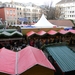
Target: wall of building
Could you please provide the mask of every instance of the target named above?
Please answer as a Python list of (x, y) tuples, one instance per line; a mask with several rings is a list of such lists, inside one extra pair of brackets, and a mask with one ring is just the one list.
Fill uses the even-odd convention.
[(23, 73), (20, 75), (54, 75), (54, 71), (48, 68), (41, 66), (38, 65), (34, 66)]
[(4, 22), (5, 19), (5, 12), (4, 8), (0, 8), (0, 19), (1, 17)]
[(14, 8), (5, 8), (5, 20), (6, 20), (8, 25), (16, 24), (17, 19), (16, 18), (17, 14), (16, 13), (16, 9)]
[[(19, 75), (54, 75), (54, 72), (56, 72), (48, 68), (41, 66), (37, 66), (39, 65), (35, 66), (34, 66), (21, 74)], [(4, 73), (0, 73), (0, 75), (10, 75), (5, 73)]]
[[(2, 7), (4, 7), (5, 8), (5, 12), (4, 13), (5, 14), (5, 21), (7, 21), (9, 23), (10, 26), (12, 21), (11, 22), (12, 18), (10, 18), (10, 21), (9, 20), (8, 18), (11, 17), (11, 14), (8, 13), (8, 11), (10, 11), (12, 9), (13, 10), (16, 9), (16, 13), (15, 13), (16, 14), (15, 17), (16, 17), (16, 19), (13, 18), (13, 20), (18, 20), (16, 21), (16, 24), (18, 23), (18, 24), (21, 23), (22, 24), (23, 22), (22, 21), (19, 21), (19, 19), (18, 18), (27, 18), (28, 19), (28, 22), (26, 24), (28, 23), (28, 24), (31, 24), (34, 23), (35, 20), (35, 22), (39, 20), (41, 16), (44, 12), (43, 12), (43, 9), (40, 8), (40, 7), (32, 3), (30, 3), (28, 6), (27, 4), (26, 5), (21, 3), (17, 3), (17, 2), (10, 2), (10, 3), (6, 2), (2, 4)], [(12, 16), (14, 17), (14, 14)], [(8, 13), (8, 14), (7, 14)], [(2, 16), (1, 16), (2, 17)], [(13, 21), (14, 22), (14, 21)], [(10, 23), (9, 22), (10, 22)]]

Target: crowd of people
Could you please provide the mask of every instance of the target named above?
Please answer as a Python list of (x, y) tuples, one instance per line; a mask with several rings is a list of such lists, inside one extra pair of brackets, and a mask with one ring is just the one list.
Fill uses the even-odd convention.
[(44, 45), (46, 45), (54, 43), (58, 43), (65, 42), (69, 45), (71, 45), (75, 44), (75, 40), (74, 36), (51, 36), (53, 37), (48, 36), (50, 37), (40, 38), (30, 38), (28, 39), (28, 43), (30, 46), (34, 46), (38, 48), (40, 48)]
[(51, 44), (54, 43), (66, 42), (70, 45), (71, 45), (75, 44), (75, 40), (74, 36), (47, 36), (49, 37), (45, 36), (47, 37), (39, 37), (41, 38), (37, 37), (28, 37), (27, 39), (13, 40), (4, 41), (0, 42), (0, 48), (4, 47), (11, 50), (16, 51), (18, 51), (24, 48), (28, 45), (41, 49), (42, 46), (45, 45)]
[(17, 51), (22, 49), (26, 47), (26, 44), (24, 40), (7, 40), (9, 41), (4, 41), (0, 42), (0, 48), (3, 48), (4, 47), (10, 50)]

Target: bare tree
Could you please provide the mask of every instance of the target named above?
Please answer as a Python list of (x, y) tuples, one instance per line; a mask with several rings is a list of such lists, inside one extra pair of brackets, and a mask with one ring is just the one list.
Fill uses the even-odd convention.
[(46, 15), (48, 20), (53, 19), (55, 19), (55, 7), (52, 6), (53, 2), (52, 1), (48, 4), (49, 3), (45, 3), (44, 8), (46, 12)]
[(55, 17), (56, 19), (60, 19), (61, 12), (61, 8), (60, 7), (56, 7), (55, 10)]
[(46, 12), (47, 19), (49, 20), (52, 19), (50, 20), (54, 19), (58, 19), (60, 16), (60, 10), (55, 8), (53, 5), (53, 4), (52, 0), (49, 4), (49, 2), (44, 4), (44, 8)]

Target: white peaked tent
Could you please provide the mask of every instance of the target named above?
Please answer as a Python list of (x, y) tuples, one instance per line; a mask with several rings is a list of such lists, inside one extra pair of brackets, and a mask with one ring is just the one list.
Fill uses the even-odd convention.
[(35, 24), (33, 25), (37, 28), (50, 28), (57, 27), (57, 26), (52, 24), (45, 18), (44, 14), (43, 14), (39, 21)]

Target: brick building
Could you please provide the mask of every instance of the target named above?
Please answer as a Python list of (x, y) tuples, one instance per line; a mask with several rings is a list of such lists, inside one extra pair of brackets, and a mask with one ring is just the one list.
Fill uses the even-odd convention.
[(8, 7), (1, 7), (0, 10), (0, 18), (2, 18), (3, 23), (7, 25), (17, 24), (16, 23), (17, 21), (16, 16), (17, 16), (16, 12), (16, 8)]

